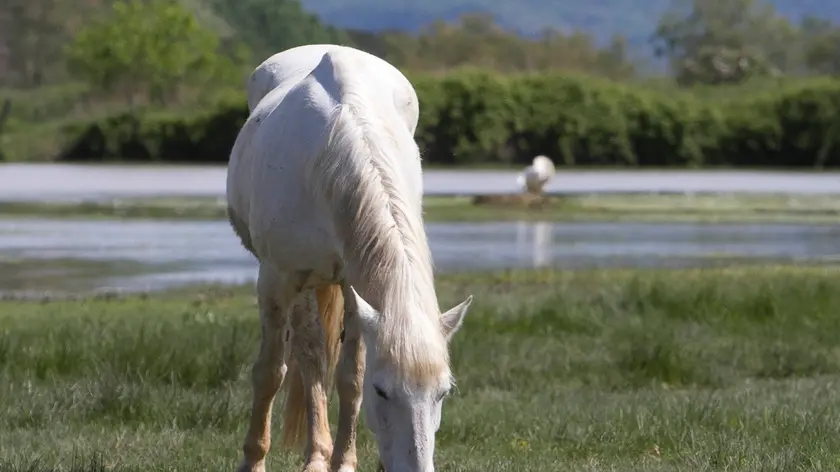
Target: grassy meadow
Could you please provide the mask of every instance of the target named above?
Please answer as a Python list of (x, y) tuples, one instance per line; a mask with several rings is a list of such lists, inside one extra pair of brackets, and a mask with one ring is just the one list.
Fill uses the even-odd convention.
[[(836, 340), (840, 321), (840, 267), (756, 267), (694, 270), (521, 271), (440, 276), (438, 282), (442, 306), (449, 307), (471, 292), (476, 298), (465, 325), (452, 343), (453, 367), (458, 380), (458, 391), (446, 402), (437, 444), (437, 470), (442, 472), (481, 471), (795, 471), (837, 470), (840, 465), (840, 354)], [(0, 300), (0, 471), (233, 471), (237, 465), (250, 402), (249, 368), (258, 346), (258, 320), (251, 287), (179, 289), (161, 294), (62, 300)], [(275, 448), (270, 452), (269, 471), (299, 470), (300, 454)], [(364, 429), (360, 437), (361, 470), (374, 470), (375, 454), (370, 434)]]
[[(541, 208), (501, 203), (475, 204), (472, 197), (444, 196), (426, 196), (424, 203), (425, 220), (432, 222), (540, 221), (560, 222), (567, 221), (720, 222), (792, 222), (822, 224), (840, 224), (840, 199), (833, 195), (736, 194), (634, 194), (590, 194), (552, 195)], [(224, 198), (190, 197), (157, 197), (81, 202), (0, 202), (0, 217), (99, 218), (226, 219), (226, 203)]]

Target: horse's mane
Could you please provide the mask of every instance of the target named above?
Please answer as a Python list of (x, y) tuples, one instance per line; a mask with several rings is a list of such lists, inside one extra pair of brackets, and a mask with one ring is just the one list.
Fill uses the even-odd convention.
[(362, 295), (381, 315), (378, 344), (379, 355), (389, 359), (403, 378), (417, 380), (437, 375), (449, 364), (446, 344), (440, 328), (439, 314), (434, 286), (433, 265), (422, 217), (422, 192), (406, 173), (407, 165), (400, 159), (415, 159), (419, 178), (419, 149), (392, 103), (373, 98), (389, 94), (369, 89), (334, 53), (327, 53), (315, 72), (329, 73), (338, 89), (338, 106), (333, 110), (323, 148), (311, 161), (306, 180), (330, 211), (337, 236), (341, 239), (346, 274)]

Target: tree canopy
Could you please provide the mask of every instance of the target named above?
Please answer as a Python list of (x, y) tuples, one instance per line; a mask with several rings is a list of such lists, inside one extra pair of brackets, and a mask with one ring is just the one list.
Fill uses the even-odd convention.
[(230, 62), (217, 53), (220, 43), (218, 36), (212, 31), (200, 24), (192, 13), (174, 0), (120, 0), (113, 3), (112, 14), (105, 19), (90, 23), (80, 30), (66, 52), (68, 70), (71, 74), (107, 91), (119, 91), (127, 94), (131, 101), (137, 92), (157, 101), (171, 100), (181, 84), (197, 82), (209, 78), (220, 80), (229, 69)]
[[(230, 87), (271, 54), (301, 44), (330, 42), (358, 46), (410, 71), (447, 71), (464, 67), (477, 67), (503, 72), (554, 71), (577, 72), (620, 80), (633, 79), (649, 69), (635, 52), (632, 39), (617, 34), (605, 42), (583, 32), (538, 27), (525, 36), (497, 21), (498, 14), (462, 12), (454, 21), (437, 20), (416, 32), (344, 30), (326, 25), (294, 0), (9, 0), (0, 4), (0, 86), (29, 87), (81, 80), (102, 92), (114, 93), (130, 100), (139, 95), (165, 102), (190, 87)], [(840, 74), (840, 28), (828, 19), (808, 17), (797, 23), (778, 12), (768, 0), (663, 0), (672, 4), (653, 31), (651, 51), (669, 64), (672, 78), (680, 85), (740, 83), (753, 77), (780, 75)]]

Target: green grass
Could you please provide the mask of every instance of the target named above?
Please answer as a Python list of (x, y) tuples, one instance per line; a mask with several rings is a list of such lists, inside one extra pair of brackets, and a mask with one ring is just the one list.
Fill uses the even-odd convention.
[(89, 218), (144, 218), (167, 219), (187, 218), (194, 219), (226, 219), (226, 204), (224, 199), (196, 197), (194, 198), (149, 198), (75, 202), (4, 202), (0, 203), (0, 217)]
[[(427, 221), (620, 221), (624, 220), (647, 221), (762, 222), (840, 223), (840, 198), (830, 195), (737, 195), (715, 194), (683, 195), (679, 194), (597, 194), (553, 197), (551, 205), (542, 209), (533, 208), (474, 205), (469, 197), (426, 197), (424, 206)], [(11, 217), (15, 216), (107, 218), (179, 218), (226, 219), (226, 204), (224, 199), (208, 198), (152, 198), (72, 203), (0, 203), (0, 217)]]
[[(471, 292), (476, 298), (465, 325), (451, 346), (458, 390), (446, 403), (437, 442), (437, 471), (482, 471), (629, 470), (753, 471), (837, 470), (840, 465), (840, 350), (836, 342), (840, 321), (840, 268), (761, 268), (659, 271), (514, 272), (453, 275), (439, 278), (441, 304), (448, 308)], [(250, 364), (258, 345), (258, 322), (251, 288), (206, 288), (124, 298), (103, 297), (72, 301), (0, 301), (0, 470), (153, 471), (234, 470), (248, 414)], [(300, 455), (272, 448), (269, 470), (298, 470)], [(361, 470), (373, 470), (375, 456), (370, 434), (364, 429), (360, 437)]]
[(470, 198), (462, 197), (427, 198), (425, 207), (428, 221), (541, 220), (546, 221), (637, 221), (758, 222), (793, 222), (840, 223), (840, 198), (829, 196), (722, 194), (592, 194), (560, 196), (552, 198), (552, 204), (542, 209), (532, 209), (483, 205), (479, 206), (473, 205)]

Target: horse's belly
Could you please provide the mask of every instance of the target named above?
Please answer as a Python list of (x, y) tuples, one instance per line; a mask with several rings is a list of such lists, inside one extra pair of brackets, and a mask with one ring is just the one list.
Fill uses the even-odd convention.
[(262, 221), (259, 228), (252, 228), (255, 249), (260, 259), (272, 263), (279, 271), (313, 271), (324, 279), (339, 278), (342, 266), (338, 243), (327, 218), (317, 217), (321, 213), (312, 209), (312, 202), (289, 202), (274, 208), (270, 213), (251, 221)]

